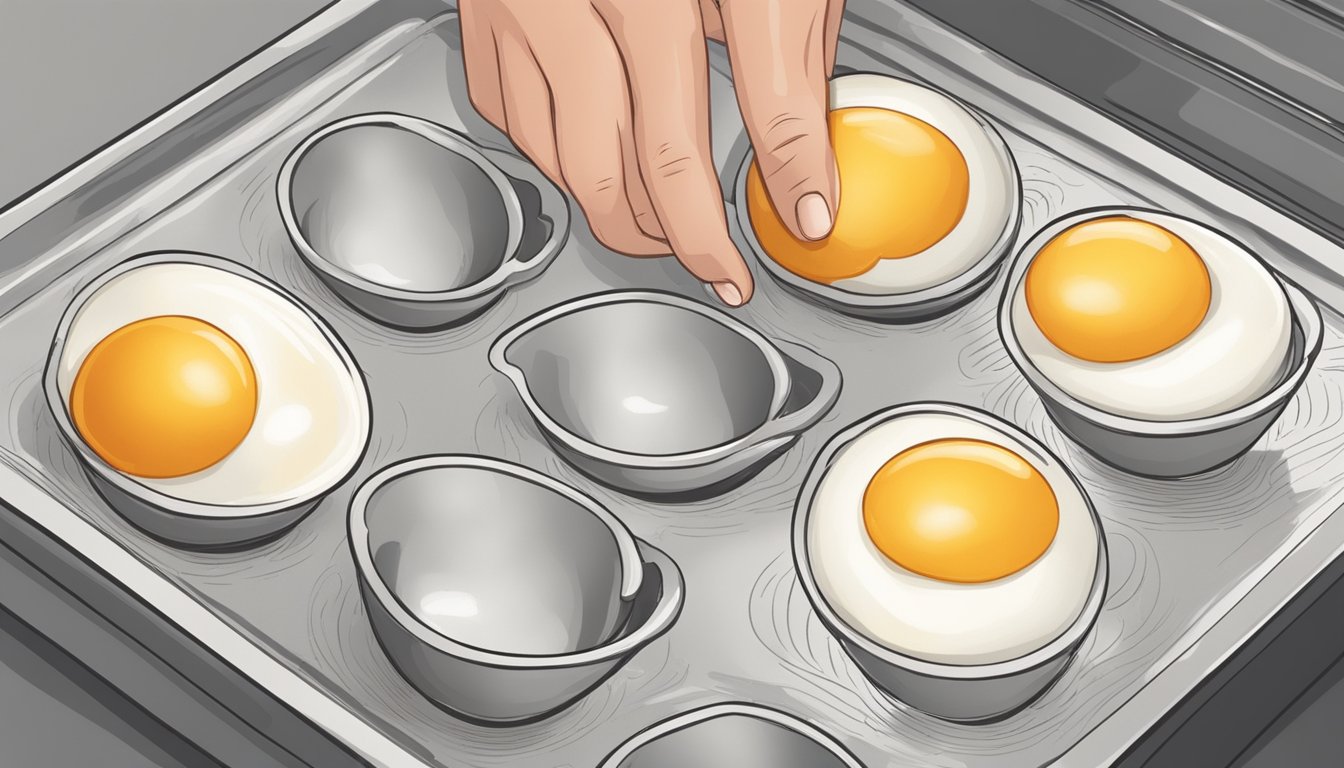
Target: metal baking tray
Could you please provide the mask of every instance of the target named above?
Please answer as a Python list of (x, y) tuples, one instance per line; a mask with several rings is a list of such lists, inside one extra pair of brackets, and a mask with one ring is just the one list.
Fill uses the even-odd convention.
[[(462, 327), (426, 335), (389, 330), (347, 308), (303, 263), (284, 234), (275, 198), (275, 176), (285, 156), (308, 134), (340, 117), (386, 109), (431, 119), (497, 148), (508, 147), (467, 105), (455, 14), (433, 0), (342, 0), (210, 86), (0, 216), (0, 398), (9, 408), (0, 436), (0, 490), (10, 547), (62, 554), (113, 587), (98, 594), (152, 614), (179, 640), (230, 672), (196, 681), (205, 696), (240, 702), (240, 710), (284, 713), (252, 724), (296, 755), (325, 738), (355, 764), (428, 766), (592, 766), (638, 732), (696, 707), (746, 701), (797, 715), (832, 736), (866, 765), (1015, 766), (1108, 764), (1124, 754), (1344, 550), (1344, 316), (1330, 264), (1344, 264), (1344, 250), (1034, 79), (903, 4), (885, 0), (851, 0), (839, 65), (923, 79), (977, 106), (1001, 129), (1020, 166), (1026, 191), (1019, 243), (1062, 212), (1099, 205), (1146, 205), (1202, 219), (1235, 234), (1324, 303), (1325, 343), (1315, 369), (1282, 418), (1246, 457), (1212, 474), (1181, 481), (1143, 480), (1106, 467), (1063, 438), (999, 342), (994, 318), (1003, 276), (970, 304), (917, 326), (889, 326), (836, 315), (788, 292), (757, 268), (759, 294), (735, 316), (764, 334), (819, 350), (844, 371), (844, 390), (833, 412), (744, 487), (694, 504), (637, 501), (593, 483), (554, 454), (505, 379), (490, 369), (486, 348), (506, 327), (563, 301), (619, 286), (667, 290), (704, 300), (704, 289), (670, 260), (632, 260), (605, 251), (576, 220), (568, 244), (546, 273)], [(882, 407), (930, 398), (993, 411), (1041, 440), (1067, 462), (1091, 494), (1105, 525), (1112, 577), (1101, 616), (1062, 679), (1026, 710), (991, 725), (955, 725), (892, 703), (869, 684), (814, 615), (799, 586), (789, 549), (791, 515), (801, 482), (820, 446), (845, 426)], [(256, 268), (300, 297), (344, 338), (367, 377), (374, 409), (372, 442), (358, 471), (295, 528), (270, 544), (232, 553), (196, 553), (157, 543), (105, 508), (56, 431), (40, 392), (41, 373), (59, 316), (74, 293), (91, 278), (136, 253), (167, 249), (209, 252)], [(356, 485), (391, 462), (426, 453), (476, 453), (529, 465), (590, 494), (678, 563), (686, 579), (686, 606), (676, 626), (575, 706), (542, 722), (505, 729), (467, 724), (431, 704), (396, 673), (373, 637), (346, 540), (346, 507)], [(746, 150), (721, 50), (712, 54), (715, 156), (727, 186)]]

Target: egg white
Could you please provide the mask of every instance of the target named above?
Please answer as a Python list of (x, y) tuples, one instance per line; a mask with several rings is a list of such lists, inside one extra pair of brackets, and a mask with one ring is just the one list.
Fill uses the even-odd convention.
[(1201, 323), (1186, 338), (1170, 348), (1144, 359), (1120, 363), (1097, 363), (1076, 358), (1054, 346), (1036, 326), (1026, 302), (1025, 279), (1018, 284), (1011, 308), (1014, 333), (1024, 355), (1047, 379), (1078, 400), (1115, 415), (1158, 421), (1191, 419), (1230, 411), (1251, 401), (1275, 386), (1282, 374), (1291, 344), (1291, 316), (1287, 297), (1280, 283), (1246, 247), (1217, 231), (1182, 218), (1144, 211), (1120, 209), (1077, 218), (1072, 224), (1110, 215), (1124, 215), (1162, 226), (1187, 242), (1206, 264), (1211, 282), (1210, 309)]
[(911, 82), (874, 74), (855, 74), (834, 78), (830, 85), (831, 108), (868, 107), (892, 110), (921, 120), (945, 134), (961, 151), (970, 174), (966, 210), (951, 232), (925, 250), (903, 258), (883, 259), (863, 274), (830, 283), (836, 289), (864, 295), (886, 295), (914, 292), (945, 283), (970, 269), (993, 249), (1013, 217), (1019, 192), (1017, 169), (1005, 145), (993, 140), (985, 126), (961, 104), (943, 94)]
[[(877, 643), (896, 652), (930, 662), (954, 664), (989, 664), (1010, 660), (1035, 651), (1065, 632), (1081, 616), (1095, 577), (1100, 533), (1082, 492), (1061, 467), (1039, 448), (1029, 447), (993, 427), (953, 415), (928, 412), (900, 416), (870, 429), (840, 450), (819, 485), (810, 506), (806, 534), (812, 572), (819, 591), (833, 611), (852, 628)], [(869, 483), (882, 466), (903, 450), (928, 441), (946, 438), (978, 439), (1011, 449), (1038, 469), (1054, 491), (1059, 507), (1059, 526), (1052, 544), (1035, 562), (1016, 573), (989, 583), (969, 584), (945, 582), (910, 572), (883, 556), (866, 532), (861, 501)]]
[(89, 297), (73, 319), (57, 367), (57, 388), (67, 409), (75, 376), (88, 353), (110, 333), (136, 320), (163, 315), (183, 315), (209, 322), (233, 338), (246, 353), (255, 371), (258, 399), (255, 421), (241, 443), (223, 459), (207, 469), (181, 477), (158, 479), (124, 475), (138, 484), (171, 497), (197, 503), (238, 507), (267, 504), (315, 495), (338, 483), (357, 461), (367, 440), (370, 417), (367, 396), (362, 380), (349, 369), (315, 323), (290, 298), (255, 280), (211, 267), (186, 263), (153, 263), (127, 271), (108, 282)]

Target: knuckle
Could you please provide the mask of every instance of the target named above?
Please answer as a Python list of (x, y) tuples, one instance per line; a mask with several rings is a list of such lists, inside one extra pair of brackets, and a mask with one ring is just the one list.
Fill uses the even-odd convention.
[(782, 152), (798, 142), (806, 140), (809, 136), (810, 121), (800, 114), (790, 111), (785, 111), (776, 115), (766, 122), (761, 131), (762, 150), (768, 154), (774, 155)]
[(576, 178), (567, 176), (568, 185), (572, 193), (579, 202), (590, 219), (604, 220), (614, 214), (622, 193), (622, 186), (619, 178), (611, 175), (589, 175)]
[(808, 121), (792, 115), (781, 115), (768, 123), (761, 137), (758, 152), (762, 173), (767, 183), (773, 187), (780, 185), (798, 185), (820, 172), (816, 166), (821, 163), (826, 154), (821, 135), (808, 130)]
[(590, 222), (590, 228), (594, 237), (603, 247), (615, 252), (625, 254), (635, 254), (641, 252), (638, 241), (632, 234), (622, 231), (622, 227), (609, 224), (594, 224)]
[(619, 178), (608, 175), (597, 178), (590, 179), (583, 182), (583, 188), (585, 192), (585, 197), (596, 200), (605, 200), (613, 198), (620, 190)]
[(697, 165), (696, 154), (691, 151), (685, 142), (661, 142), (650, 159), (650, 169), (657, 178), (666, 180), (694, 170)]

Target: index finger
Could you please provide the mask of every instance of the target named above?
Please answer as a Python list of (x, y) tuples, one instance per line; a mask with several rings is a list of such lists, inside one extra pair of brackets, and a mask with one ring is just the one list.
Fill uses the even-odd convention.
[(838, 205), (839, 183), (828, 128), (828, 27), (833, 24), (830, 4), (824, 0), (733, 0), (720, 3), (726, 38), (739, 103), (763, 179), (776, 213), (798, 240), (821, 240), (831, 232)]
[(637, 13), (625, 13), (610, 0), (603, 0), (598, 5), (622, 53), (630, 85), (634, 119), (634, 131), (641, 171), (653, 206), (675, 255), (690, 272), (713, 286), (720, 298), (733, 307), (749, 301), (753, 291), (752, 275), (729, 235), (720, 186), (712, 161), (708, 101), (708, 69), (705, 42), (698, 9), (694, 4), (674, 2), (650, 3)]

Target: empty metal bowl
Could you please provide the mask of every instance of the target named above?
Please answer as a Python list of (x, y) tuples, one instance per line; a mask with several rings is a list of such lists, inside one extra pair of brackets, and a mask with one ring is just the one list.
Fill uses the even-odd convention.
[(721, 704), (698, 709), (656, 724), (623, 744), (603, 761), (599, 768), (807, 768), (863, 768), (862, 764), (838, 742), (806, 722), (777, 710), (751, 704)]
[(807, 279), (784, 268), (764, 250), (756, 236), (746, 202), (748, 172), (755, 159), (754, 152), (748, 151), (738, 170), (734, 186), (735, 234), (773, 278), (793, 293), (837, 311), (866, 319), (897, 323), (917, 322), (945, 313), (971, 300), (992, 283), (1020, 228), (1022, 197), (1020, 174), (1011, 151), (994, 125), (972, 108), (955, 97), (932, 86), (883, 75), (849, 72), (831, 80), (830, 100), (832, 109), (868, 106), (886, 108), (886, 104), (867, 100), (867, 86), (854, 84), (874, 80), (892, 83), (897, 88), (918, 88), (929, 99), (937, 100), (967, 115), (967, 127), (974, 126), (976, 140), (984, 137), (984, 170), (971, 167), (973, 184), (985, 184), (991, 166), (1001, 175), (1006, 211), (995, 239), (969, 268), (939, 284), (911, 291), (883, 293), (850, 290)]
[[(1030, 436), (1010, 424), (977, 410), (946, 403), (915, 403), (878, 411), (844, 430), (824, 446), (809, 471), (799, 495), (793, 520), (793, 555), (800, 584), (821, 621), (873, 685), (896, 700), (939, 718), (960, 722), (987, 722), (1005, 718), (1031, 703), (1061, 676), (1099, 616), (1107, 590), (1109, 568), (1103, 526), (1090, 500), (1066, 466)], [(1078, 487), (1098, 541), (1090, 586), (1079, 614), (1063, 632), (1035, 650), (1005, 661), (986, 663), (956, 663), (932, 661), (899, 652), (851, 626), (830, 603), (817, 582), (809, 540), (809, 522), (820, 485), (839, 455), (849, 444), (885, 422), (912, 414), (948, 415), (989, 426), (1033, 453), (1038, 459)]]
[[(186, 252), (140, 254), (91, 280), (71, 301), (56, 331), (43, 378), (44, 393), (59, 433), (80, 460), (95, 490), (125, 519), (151, 535), (177, 545), (201, 549), (239, 548), (276, 536), (297, 523), (331, 491), (349, 477), (361, 459), (369, 439), (371, 410), (368, 393), (360, 369), (333, 330), (307, 307), (264, 276), (222, 257)], [(152, 479), (125, 474), (102, 459), (82, 438), (70, 413), (70, 399), (77, 374), (90, 350), (112, 332), (139, 319), (176, 314), (203, 319), (231, 335), (255, 364), (259, 395), (255, 420), (243, 441), (219, 463), (183, 477)], [(269, 367), (261, 364), (264, 359), (298, 361), (296, 365)], [(275, 387), (276, 377), (289, 379)], [(308, 380), (317, 372), (324, 378)]]
[(386, 324), (415, 330), (440, 327), (467, 320), (493, 303), (506, 288), (537, 276), (554, 256), (564, 235), (564, 226), (539, 252), (520, 252), (526, 220), (513, 179), (471, 142), (441, 125), (401, 114), (382, 113), (349, 117), (326, 126), (305, 139), (284, 161), (278, 177), (277, 195), (284, 226), (302, 258), (338, 294), (358, 310)]
[(683, 598), (681, 573), (665, 554), (634, 538), (610, 512), (582, 493), (530, 469), (502, 461), (470, 456), (429, 456), (395, 464), (374, 475), (354, 494), (349, 513), (349, 537), (374, 632), (393, 663), (407, 680), (428, 697), (463, 718), (488, 724), (510, 724), (542, 718), (572, 703), (612, 674), (643, 646), (665, 633), (679, 614)]
[(564, 458), (597, 480), (630, 493), (658, 497), (722, 492), (737, 484), (794, 442), (799, 433), (818, 421), (834, 404), (841, 385), (840, 372), (832, 362), (796, 344), (770, 341), (738, 321), (703, 304), (668, 293), (630, 291), (588, 296), (542, 312), (504, 333), (490, 350), (491, 364), (510, 379), (546, 437)]
[(999, 311), (999, 334), (1011, 358), (1041, 399), (1048, 413), (1065, 434), (1103, 462), (1130, 473), (1157, 478), (1178, 478), (1203, 473), (1232, 462), (1250, 449), (1281, 414), (1306, 377), (1322, 346), (1323, 329), (1320, 311), (1313, 300), (1297, 286), (1271, 270), (1287, 295), (1292, 323), (1290, 348), (1277, 385), (1253, 400), (1228, 412), (1199, 418), (1169, 421), (1152, 421), (1109, 413), (1075, 398), (1046, 377), (1026, 356), (1015, 332), (1012, 305), (1034, 256), (1045, 244), (1070, 226), (1104, 215), (1153, 214), (1182, 219), (1170, 213), (1132, 208), (1105, 208), (1072, 213), (1046, 226), (1026, 244), (1012, 266)]

